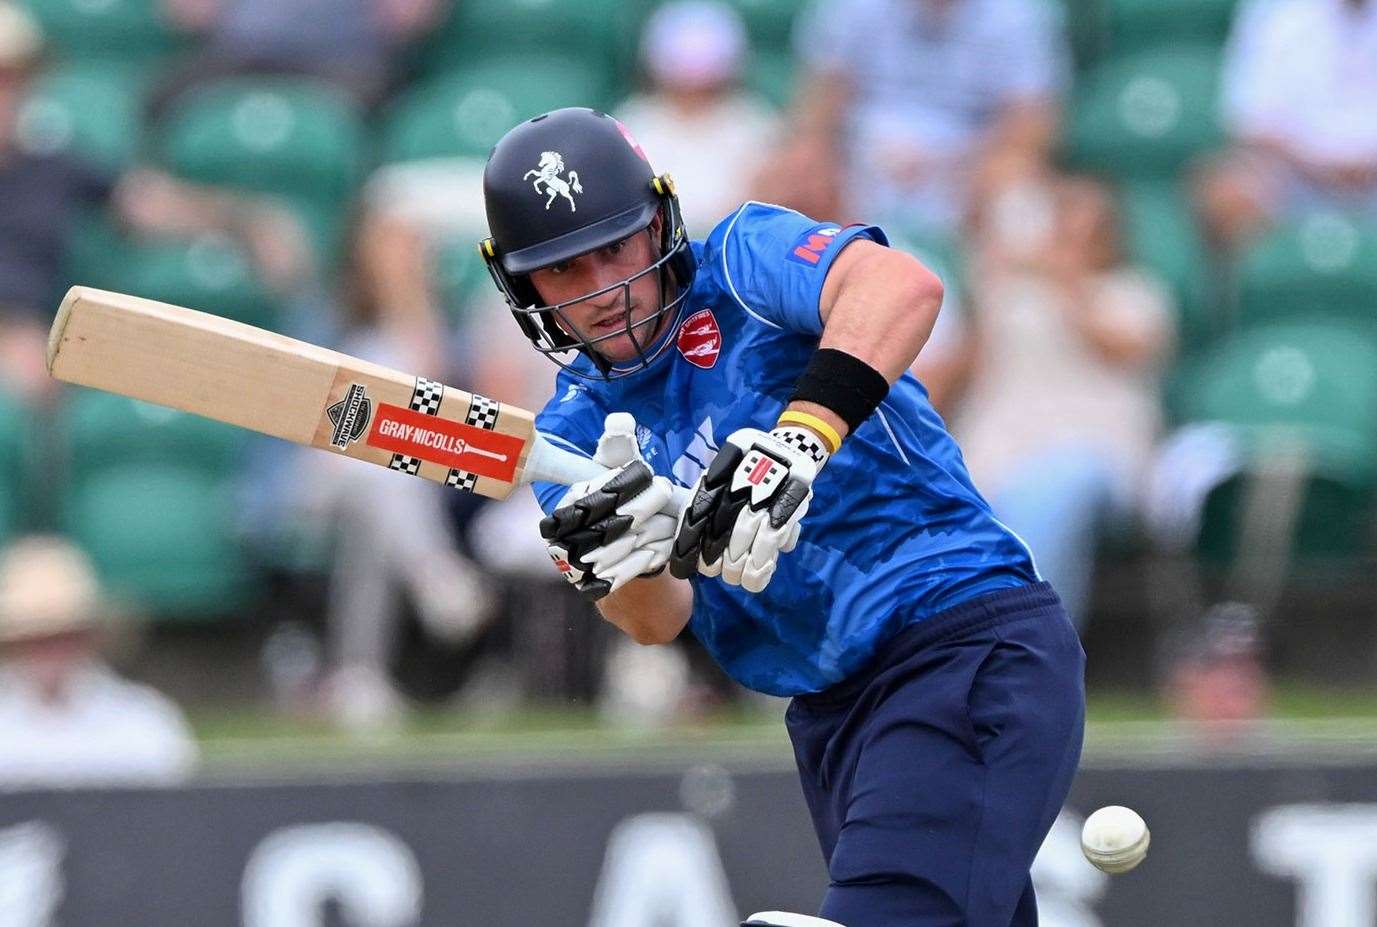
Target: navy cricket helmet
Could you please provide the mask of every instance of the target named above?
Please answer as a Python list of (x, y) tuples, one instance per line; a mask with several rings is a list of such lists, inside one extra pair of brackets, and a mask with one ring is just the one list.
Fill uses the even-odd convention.
[[(497, 142), (484, 169), (483, 184), (490, 236), (480, 244), (480, 252), (519, 325), (538, 351), (577, 375), (588, 376), (558, 356), (577, 350), (588, 356), (605, 380), (625, 375), (647, 367), (672, 339), (662, 338), (658, 347), (653, 343), (665, 317), (678, 311), (687, 295), (696, 267), (671, 177), (655, 174), (638, 144), (622, 124), (609, 115), (587, 108), (564, 108), (538, 116), (514, 127)], [(643, 270), (615, 284), (558, 304), (545, 304), (530, 281), (530, 272), (593, 252), (649, 228), (657, 215), (662, 218), (657, 259)], [(597, 338), (585, 339), (563, 311), (566, 307), (620, 289), (625, 310), (625, 326)], [(631, 323), (631, 283), (648, 274), (655, 274), (659, 284), (660, 308), (645, 319)], [(628, 334), (640, 355), (635, 365), (614, 367), (596, 351), (600, 342)]]

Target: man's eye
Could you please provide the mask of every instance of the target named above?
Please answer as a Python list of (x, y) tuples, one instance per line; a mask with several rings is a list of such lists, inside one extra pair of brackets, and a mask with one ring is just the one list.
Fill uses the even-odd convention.
[(608, 255), (618, 255), (624, 248), (626, 243), (625, 240), (621, 240), (606, 246), (605, 250)]
[(569, 262), (561, 262), (548, 267), (547, 270), (552, 274), (557, 274), (555, 275), (566, 273), (569, 269)]

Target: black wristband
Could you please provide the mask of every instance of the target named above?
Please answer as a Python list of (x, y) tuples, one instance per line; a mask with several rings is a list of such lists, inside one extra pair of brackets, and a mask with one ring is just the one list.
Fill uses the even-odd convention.
[(888, 394), (890, 386), (884, 375), (863, 361), (843, 351), (830, 348), (821, 348), (814, 354), (797, 383), (789, 402), (804, 401), (824, 406), (839, 416), (848, 426), (849, 432), (853, 432), (869, 417)]

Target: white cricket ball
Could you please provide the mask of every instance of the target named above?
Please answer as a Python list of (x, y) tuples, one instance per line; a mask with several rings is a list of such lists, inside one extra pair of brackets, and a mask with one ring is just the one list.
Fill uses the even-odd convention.
[(1082, 850), (1087, 860), (1098, 869), (1111, 874), (1125, 873), (1137, 866), (1146, 856), (1150, 842), (1150, 833), (1144, 819), (1133, 810), (1122, 806), (1106, 806), (1096, 811), (1085, 820), (1081, 836)]

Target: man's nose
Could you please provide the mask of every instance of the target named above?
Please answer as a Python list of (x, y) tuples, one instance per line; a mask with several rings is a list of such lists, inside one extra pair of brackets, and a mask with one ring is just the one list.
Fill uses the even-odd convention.
[[(600, 267), (590, 270), (587, 282), (587, 292), (597, 292), (609, 287), (614, 287), (624, 280), (612, 268)], [(615, 288), (599, 296), (585, 300), (585, 304), (600, 310), (607, 310), (622, 301), (622, 288)]]

